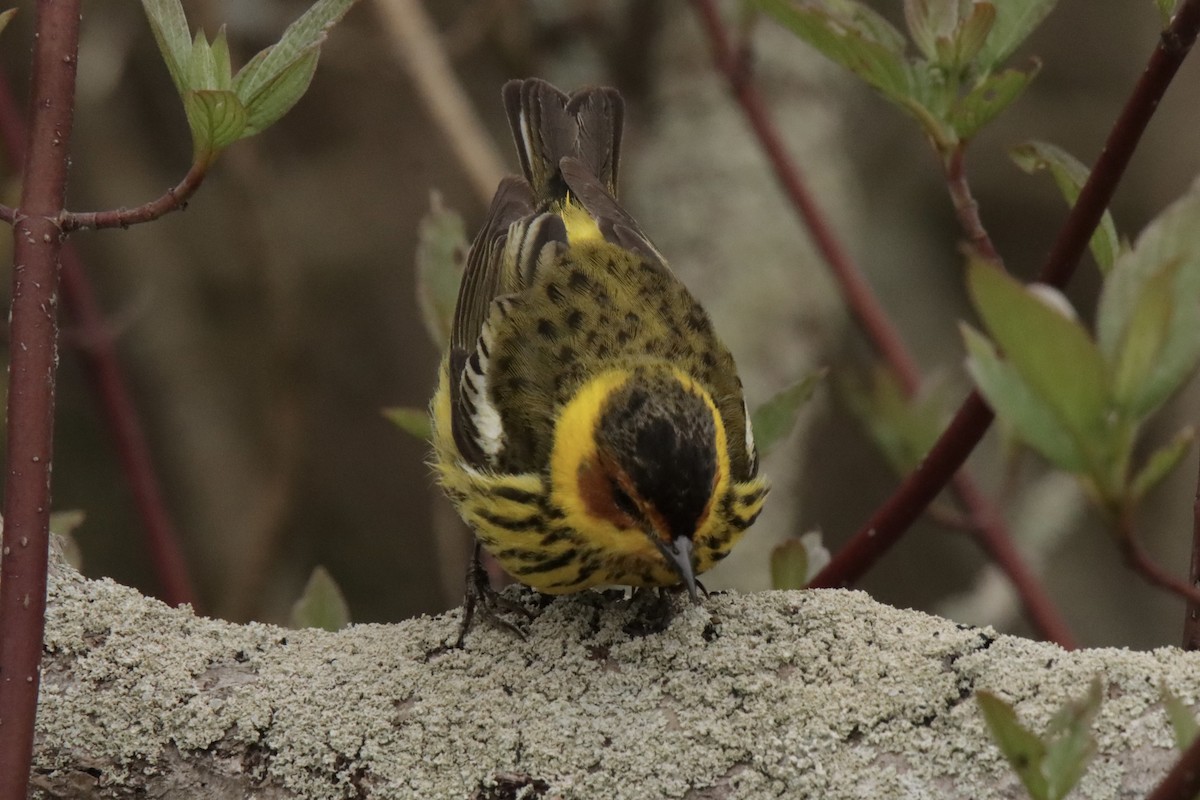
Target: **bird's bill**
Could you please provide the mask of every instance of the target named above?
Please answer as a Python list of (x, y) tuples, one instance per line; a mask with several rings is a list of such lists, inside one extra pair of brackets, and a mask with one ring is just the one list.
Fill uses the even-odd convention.
[(691, 538), (687, 536), (678, 536), (669, 544), (663, 545), (663, 550), (671, 565), (679, 575), (682, 582), (686, 587), (693, 603), (698, 601), (695, 573), (693, 563), (693, 543)]

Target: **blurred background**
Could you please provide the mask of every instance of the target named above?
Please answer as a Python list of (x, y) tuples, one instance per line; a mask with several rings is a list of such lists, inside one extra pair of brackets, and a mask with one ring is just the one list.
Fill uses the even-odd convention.
[[(872, 351), (853, 326), (718, 73), (691, 4), (675, 0), (362, 0), (331, 34), (308, 95), (278, 125), (227, 150), (187, 209), (145, 226), (73, 235), (120, 357), (204, 614), (282, 622), (314, 567), (323, 564), (339, 582), (357, 622), (389, 622), (458, 605), (467, 541), (431, 480), (426, 446), (382, 417), (385, 406), (424, 407), (433, 391), (439, 355), (420, 321), (414, 267), (418, 228), (436, 190), (474, 233), (499, 170), (516, 169), (498, 95), (506, 78), (540, 75), (566, 88), (588, 83), (616, 84), (629, 100), (622, 180), (626, 204), (707, 308), (739, 361), (752, 406), (821, 365), (833, 373), (764, 466), (775, 486), (766, 514), (708, 586), (767, 589), (770, 547), (787, 537), (820, 528), (831, 550), (856, 530), (898, 481), (836, 391), (840, 377), (869, 371)], [(957, 320), (970, 317), (962, 289), (960, 239), (936, 159), (911, 121), (765, 18), (751, 31), (756, 75), (790, 148), (843, 240), (862, 265), (949, 410), (967, 392)], [(1029, 92), (973, 143), (967, 162), (984, 220), (1012, 272), (1034, 275), (1066, 211), (1049, 179), (1021, 174), (1006, 149), (1030, 138), (1052, 141), (1090, 163), (1158, 38), (1158, 17), (1151, 2), (1114, 5), (1102, 15), (1089, 0), (1064, 0), (1014, 59), (1040, 58), (1044, 67)], [(139, 205), (178, 182), (190, 163), (190, 140), (180, 104), (137, 1), (85, 2), (69, 206), (76, 211)], [(1183, 606), (1126, 571), (1100, 518), (1089, 512), (1072, 480), (1048, 471), (1030, 454), (1006, 466), (994, 431), (971, 461), (1083, 644), (1149, 647), (1179, 642)], [(64, 314), (55, 464), (54, 508), (86, 513), (75, 534), (85, 572), (160, 593), (112, 434), (80, 356), (88, 341)], [(860, 585), (881, 601), (1024, 634), (1032, 632), (968, 534), (928, 522), (920, 524)], [(1130, 238), (1200, 172), (1200, 66), (1191, 58), (1158, 113), (1113, 205), (1119, 230)], [(308, 0), (183, 0), (191, 25), (213, 34), (225, 22), (237, 68), (306, 9)], [(1147, 502), (1139, 524), (1152, 553), (1178, 575), (1186, 575), (1196, 471), (1194, 454)], [(7, 79), (24, 108), (33, 13), (23, 7), (0, 46)], [(1194, 381), (1145, 434), (1155, 444), (1195, 417), (1200, 397)], [(1094, 308), (1097, 274), (1083, 264), (1069, 294), (1086, 318)], [(468, 116), (446, 126), (453, 93), (460, 93)], [(873, 4), (901, 26), (900, 2)], [(10, 158), (5, 196), (14, 203), (18, 186)], [(469, 153), (454, 143), (478, 136)], [(734, 26), (737, 3), (722, 4)]]

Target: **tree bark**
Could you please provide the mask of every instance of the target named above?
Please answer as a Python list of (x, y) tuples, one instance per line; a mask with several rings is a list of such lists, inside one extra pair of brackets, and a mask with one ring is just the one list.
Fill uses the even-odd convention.
[(1141, 654), (1111, 649), (1074, 652), (875, 603), (866, 594), (836, 590), (711, 595), (698, 606), (684, 605), (666, 630), (642, 636), (623, 630), (643, 612), (626, 601), (597, 593), (561, 598), (541, 608), (530, 594), (511, 593), (537, 612), (525, 641), (484, 625), (471, 633), (462, 651), (442, 647), (456, 636), (458, 612), (389, 625), (358, 625), (338, 633), (223, 623), (170, 607), (107, 580), (86, 580), (66, 566), (52, 571), (43, 683), (34, 771), (37, 796), (73, 797), (442, 798), (621, 798), (908, 797), (1017, 798), (1024, 793), (985, 731), (972, 692), (985, 687), (1015, 702), (1022, 721), (1039, 732), (1064, 700), (1082, 695), (1096, 674), (1108, 689), (1094, 730), (1100, 747), (1074, 798), (1111, 798), (1145, 794), (1178, 758), (1158, 693), (1163, 683), (1189, 704), (1200, 694), (1200, 654), (1168, 649)]

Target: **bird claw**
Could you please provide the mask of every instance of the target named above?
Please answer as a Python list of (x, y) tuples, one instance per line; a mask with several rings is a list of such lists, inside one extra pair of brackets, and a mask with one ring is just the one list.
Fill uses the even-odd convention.
[(480, 548), (477, 542), (468, 568), (462, 618), (458, 636), (453, 648), (462, 648), (467, 634), (474, 623), (476, 615), (490, 624), (507, 631), (523, 640), (528, 637), (528, 629), (521, 624), (513, 622), (502, 617), (501, 612), (507, 612), (523, 616), (528, 620), (534, 619), (536, 615), (523, 605), (504, 596), (490, 585), (489, 578), (480, 558)]

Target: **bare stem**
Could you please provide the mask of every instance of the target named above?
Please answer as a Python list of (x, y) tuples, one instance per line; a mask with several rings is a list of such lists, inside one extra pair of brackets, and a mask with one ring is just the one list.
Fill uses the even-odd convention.
[[(727, 79), (738, 102), (773, 167), (776, 176), (834, 276), (845, 302), (900, 382), (907, 396), (914, 395), (922, 379), (917, 364), (862, 272), (844, 248), (806, 184), (798, 165), (792, 160), (765, 103), (748, 71), (748, 60), (735, 52), (713, 0), (692, 0), (711, 42), (717, 67)], [(1003, 517), (966, 472), (956, 475), (953, 486), (971, 518), (971, 530), (985, 550), (1011, 580), (1032, 623), (1042, 636), (1068, 648), (1074, 647), (1074, 637), (1043, 586), (1022, 559), (1007, 530)], [(984, 232), (981, 239), (991, 248), (990, 240)], [(927, 503), (916, 509), (916, 516), (924, 511)], [(844, 556), (840, 551), (835, 560)]]
[(1186, 600), (1191, 605), (1200, 603), (1200, 589), (1187, 581), (1174, 576), (1153, 560), (1137, 539), (1132, 513), (1124, 511), (1118, 519), (1118, 545), (1127, 564), (1150, 584), (1171, 592)]
[[(1198, 474), (1198, 482), (1193, 507), (1193, 518), (1192, 547), (1189, 574), (1190, 585), (1194, 588), (1200, 587), (1200, 474)], [(1186, 650), (1200, 650), (1200, 604), (1189, 599), (1186, 609), (1183, 630), (1183, 638), (1182, 647)]]
[(80, 229), (127, 228), (132, 225), (153, 221), (168, 213), (185, 208), (188, 201), (204, 180), (212, 161), (211, 157), (199, 157), (193, 163), (184, 178), (176, 185), (154, 200), (131, 209), (120, 209), (92, 212), (80, 212), (60, 211), (57, 222), (64, 234)]
[[(1061, 288), (1069, 281), (1141, 138), (1160, 101), (1200, 30), (1200, 0), (1184, 0), (1169, 28), (1164, 32), (1135, 88), (1117, 120), (1077, 200), (1068, 215), (1037, 280)], [(972, 391), (923, 462), (876, 512), (810, 585), (815, 586), (846, 586), (856, 581), (888, 550), (951, 479), (989, 428), (994, 415), (977, 393)]]
[[(115, 443), (119, 460), (146, 538), (147, 545), (161, 589), (161, 598), (172, 605), (187, 603), (196, 606), (197, 602), (176, 531), (164, 500), (145, 435), (116, 351), (115, 342), (77, 251), (68, 240), (61, 251), (63, 305), (82, 344), (78, 351)], [(6, 76), (0, 74), (0, 140), (14, 164), (23, 161), (28, 130)]]
[(4, 535), (0, 561), (0, 755), (0, 800), (22, 800), (26, 797), (33, 744), (46, 599), (57, 342), (58, 262), (63, 233), (57, 222), (64, 200), (73, 118), (80, 12), (79, 0), (41, 0), (37, 3), (32, 73), (30, 143), (24, 165), (22, 193), (14, 231), (7, 438), (3, 511)]
[(965, 146), (960, 143), (944, 159), (944, 169), (948, 191), (951, 197), (960, 225), (966, 234), (973, 249), (986, 260), (999, 265), (1002, 261), (981, 220), (978, 204), (971, 190), (965, 168)]

